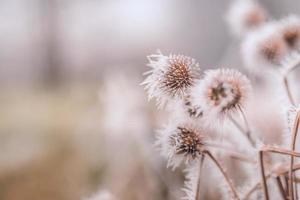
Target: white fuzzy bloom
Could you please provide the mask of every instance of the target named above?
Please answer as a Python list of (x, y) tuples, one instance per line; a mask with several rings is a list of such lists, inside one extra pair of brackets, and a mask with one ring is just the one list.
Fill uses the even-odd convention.
[(226, 19), (231, 29), (232, 33), (239, 37), (244, 35), (248, 32), (260, 26), (266, 22), (267, 18), (267, 14), (264, 8), (255, 1), (251, 0), (234, 0), (231, 5), (227, 14)]
[(298, 16), (294, 15), (291, 15), (287, 17), (282, 19), (279, 23), (280, 29), (281, 34), (282, 34), (284, 40), (289, 48), (293, 50), (298, 50), (300, 46), (300, 19)]
[(279, 31), (280, 28), (278, 23), (270, 22), (265, 25), (248, 34), (241, 46), (241, 50), (242, 56), (245, 66), (251, 71), (260, 73), (266, 69), (273, 69), (279, 66), (280, 63), (287, 54), (288, 53), (288, 49), (287, 45)]
[(200, 71), (199, 64), (192, 58), (186, 56), (180, 55), (173, 55), (165, 56), (160, 53), (148, 56), (149, 61), (148, 65), (152, 69), (144, 74), (149, 76), (144, 80), (143, 84), (148, 93), (149, 99), (156, 98), (158, 105), (163, 106), (169, 100), (183, 98), (185, 94), (189, 91), (190, 87), (194, 85), (196, 80), (200, 79)]
[(217, 119), (223, 118), (224, 114), (234, 111), (239, 108), (242, 108), (251, 91), (251, 86), (250, 82), (246, 76), (242, 74), (238, 71), (233, 69), (218, 69), (216, 70), (206, 70), (204, 78), (198, 85), (194, 87), (192, 91), (193, 99), (194, 103), (200, 105), (203, 109), (203, 115), (212, 121), (212, 123), (215, 123)]
[(158, 131), (158, 135), (157, 139), (156, 144), (159, 148), (162, 155), (168, 159), (167, 167), (172, 167), (173, 170), (183, 163), (186, 164), (190, 164), (194, 161), (198, 159), (204, 149), (205, 142), (204, 134), (203, 136), (203, 131), (200, 127), (195, 125), (191, 123), (177, 123), (171, 122), (164, 128), (162, 130)]

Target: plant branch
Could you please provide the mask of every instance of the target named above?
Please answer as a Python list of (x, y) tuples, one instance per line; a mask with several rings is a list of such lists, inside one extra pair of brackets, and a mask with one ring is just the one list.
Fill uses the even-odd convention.
[(277, 178), (276, 176), (276, 181), (280, 192), (283, 199), (286, 200), (288, 200), (286, 198), (286, 194), (282, 183), (279, 175)]
[(259, 152), (259, 161), (260, 165), (261, 177), (261, 183), (263, 187), (264, 196), (266, 200), (269, 200), (269, 196), (268, 191), (266, 178), (264, 168), (263, 156), (263, 152), (261, 149)]
[(244, 134), (244, 135), (247, 139), (252, 147), (254, 147), (255, 142), (253, 140), (250, 136), (250, 132), (249, 128), (245, 129), (241, 126), (239, 122), (238, 122), (230, 115), (229, 114), (229, 118), (233, 125), (235, 125), (235, 126), (240, 132)]
[[(294, 178), (293, 173), (294, 157), (292, 154), (290, 162), (289, 180), (289, 195), (291, 200), (295, 199), (294, 198), (294, 196), (293, 189), (294, 191), (293, 180)], [(298, 112), (296, 116), (292, 133), (292, 137), (291, 150), (294, 151), (296, 146), (296, 140), (299, 127), (299, 123), (300, 113)]]
[(201, 180), (201, 176), (203, 168), (204, 161), (205, 157), (205, 155), (204, 153), (201, 157), (200, 163), (198, 164), (200, 164), (199, 168), (199, 172), (197, 185), (196, 192), (195, 200), (200, 200), (200, 196)]
[(209, 151), (205, 151), (205, 155), (206, 153), (215, 164), (218, 168), (219, 170), (222, 174), (226, 182), (231, 190), (232, 194), (233, 192), (234, 199), (239, 200), (240, 200), (239, 196), (232, 182), (227, 174), (225, 170), (222, 166), (217, 160)]
[[(289, 169), (281, 169), (279, 170), (273, 170), (265, 176), (267, 180), (268, 178), (269, 180), (269, 178), (274, 176), (275, 174), (275, 177), (282, 176), (284, 176), (285, 179), (284, 179), (286, 183), (285, 185), (288, 187), (288, 180), (286, 175), (289, 171)], [(261, 181), (260, 181), (253, 185), (253, 186), (245, 195), (243, 199), (243, 200), (247, 200), (251, 195), (251, 194), (259, 188), (260, 188), (261, 184)], [(300, 164), (295, 164), (297, 165), (294, 165), (293, 171), (299, 170), (300, 168)], [(282, 164), (282, 167), (285, 167), (286, 165), (287, 164)]]
[(207, 146), (213, 148), (220, 149), (226, 151), (226, 154), (228, 154), (228, 156), (234, 159), (240, 160), (241, 161), (250, 163), (255, 164), (258, 162), (256, 160), (246, 156), (241, 153), (234, 150), (229, 147), (227, 147), (227, 146), (216, 143), (206, 143)]
[(290, 87), (288, 81), (287, 75), (284, 75), (283, 80), (285, 90), (287, 94), (289, 100), (292, 105), (295, 105), (295, 102), (292, 95)]

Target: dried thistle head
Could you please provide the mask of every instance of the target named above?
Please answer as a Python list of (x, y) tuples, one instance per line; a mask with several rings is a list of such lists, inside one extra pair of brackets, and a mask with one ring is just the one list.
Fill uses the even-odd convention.
[(184, 96), (200, 77), (200, 71), (199, 64), (192, 58), (186, 56), (180, 55), (173, 55), (165, 56), (159, 53), (159, 54), (148, 56), (149, 62), (148, 66), (152, 68), (148, 73), (147, 71), (148, 76), (142, 84), (144, 84), (145, 88), (148, 92), (150, 98), (155, 97), (159, 105), (164, 105), (166, 101), (175, 98), (183, 98)]
[(167, 157), (168, 161), (168, 167), (172, 166), (174, 170), (177, 167), (182, 163), (187, 164), (192, 161), (199, 158), (205, 148), (205, 138), (202, 129), (192, 124), (188, 123), (183, 123), (176, 124), (172, 123), (159, 132), (160, 133), (157, 140), (157, 144), (159, 147), (163, 156)]
[(265, 23), (267, 20), (267, 14), (264, 8), (255, 1), (249, 0), (236, 0), (232, 2), (231, 7), (230, 7), (226, 17), (228, 23), (233, 33), (238, 36), (242, 36), (246, 33)]
[(294, 49), (298, 49), (300, 46), (300, 19), (296, 16), (292, 15), (288, 17), (283, 19), (279, 22), (281, 27), (281, 32), (284, 40), (289, 48), (293, 50)]
[(186, 127), (182, 126), (178, 126), (177, 129), (176, 133), (170, 136), (170, 143), (176, 147), (176, 154), (182, 154), (191, 156), (194, 160), (199, 154), (201, 154), (203, 146), (203, 136), (200, 135), (196, 130)]
[(287, 54), (288, 52), (288, 48), (286, 43), (279, 31), (279, 25), (271, 22), (266, 25), (248, 34), (241, 47), (242, 56), (246, 66), (250, 69), (260, 73), (264, 69), (278, 67), (280, 63)]
[(193, 89), (193, 94), (195, 102), (202, 106), (204, 110), (204, 115), (213, 114), (213, 117), (218, 118), (218, 116), (222, 116), (228, 112), (234, 111), (238, 108), (243, 107), (245, 101), (248, 97), (251, 90), (250, 82), (246, 76), (242, 74), (238, 71), (233, 69), (218, 69), (216, 70), (212, 70), (206, 71), (204, 79)]

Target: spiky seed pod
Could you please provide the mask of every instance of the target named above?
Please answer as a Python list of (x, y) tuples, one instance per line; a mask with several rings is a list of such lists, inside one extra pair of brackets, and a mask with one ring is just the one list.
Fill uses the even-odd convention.
[(262, 27), (248, 34), (246, 38), (242, 44), (241, 49), (243, 60), (246, 66), (249, 70), (261, 73), (262, 70), (270, 68), (278, 67), (283, 59), (288, 53), (288, 48), (286, 43), (280, 33), (278, 24), (269, 22), (269, 23)]
[(168, 159), (168, 167), (172, 167), (174, 169), (182, 163), (188, 164), (199, 157), (205, 148), (205, 138), (200, 128), (193, 125), (189, 123), (178, 124), (174, 126), (174, 123), (170, 123), (167, 127), (160, 131), (157, 140), (157, 144), (161, 151), (162, 155)]
[(199, 104), (204, 110), (204, 114), (208, 116), (210, 115), (215, 119), (211, 119), (214, 121), (225, 114), (234, 111), (238, 108), (243, 107), (245, 101), (249, 96), (251, 89), (250, 82), (246, 76), (242, 74), (238, 71), (233, 69), (218, 69), (216, 70), (209, 70), (205, 72), (205, 76), (203, 80), (194, 88), (192, 93), (194, 98), (195, 104)]
[(201, 154), (203, 144), (201, 135), (197, 134), (196, 131), (188, 128), (182, 127), (177, 127), (178, 131), (177, 130), (177, 134), (171, 135), (170, 138), (171, 145), (177, 146), (176, 147), (176, 154), (182, 154), (189, 155), (194, 159), (200, 154)]
[(163, 106), (168, 100), (180, 98), (182, 99), (184, 96), (200, 77), (200, 71), (199, 64), (192, 58), (186, 56), (180, 55), (173, 55), (165, 56), (160, 53), (148, 57), (149, 61), (148, 66), (152, 68), (148, 73), (147, 71), (148, 76), (142, 84), (145, 85), (145, 89), (147, 90), (150, 100), (152, 97), (156, 98), (158, 104)]
[(239, 37), (244, 35), (248, 32), (258, 27), (263, 24), (267, 21), (267, 14), (264, 8), (257, 3), (256, 1), (248, 0), (237, 0), (233, 1), (230, 7), (226, 17), (228, 23), (234, 35), (239, 36)]
[(299, 17), (295, 16), (294, 14), (283, 19), (279, 22), (281, 27), (281, 32), (284, 39), (286, 43), (291, 50), (297, 50), (300, 46), (300, 21)]

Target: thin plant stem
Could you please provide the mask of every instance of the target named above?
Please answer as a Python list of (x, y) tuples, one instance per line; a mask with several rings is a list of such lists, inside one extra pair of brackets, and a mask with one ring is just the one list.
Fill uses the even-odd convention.
[(285, 90), (287, 94), (289, 100), (292, 105), (295, 105), (295, 102), (292, 95), (290, 87), (288, 81), (287, 75), (284, 75), (283, 80)]
[(298, 181), (297, 180), (296, 173), (295, 171), (293, 175), (295, 176), (293, 176), (294, 182), (294, 186), (295, 196), (296, 200), (298, 200), (298, 192), (297, 187)]
[(283, 81), (286, 92), (289, 100), (292, 105), (295, 105), (295, 102), (292, 95), (289, 85), (288, 81), (288, 77), (289, 73), (290, 73), (298, 67), (300, 66), (300, 62), (299, 61), (297, 62), (292, 66), (290, 67), (289, 68), (284, 74), (283, 77)]
[[(285, 184), (288, 187), (288, 177), (286, 175), (289, 171), (289, 169), (284, 169), (286, 170), (274, 171), (269, 173), (265, 176), (266, 178), (267, 179), (268, 179), (274, 176), (275, 173), (275, 177), (282, 176), (280, 175), (284, 176)], [(261, 184), (261, 181), (260, 181), (253, 185), (253, 186), (244, 196), (243, 200), (247, 200), (251, 195), (253, 192), (260, 188)], [(299, 170), (300, 168), (300, 164), (295, 164), (297, 165), (294, 165), (293, 171)], [(281, 164), (284, 166), (286, 166), (286, 164)], [(287, 192), (288, 188), (286, 188), (286, 190)]]
[(232, 194), (233, 192), (234, 199), (239, 200), (240, 200), (239, 196), (233, 184), (230, 179), (225, 170), (222, 166), (217, 160), (209, 151), (205, 151), (205, 155), (206, 153), (215, 164), (218, 168), (220, 172), (221, 172), (226, 182), (231, 190)]
[(276, 176), (276, 181), (281, 195), (284, 200), (286, 200), (286, 193), (285, 193), (283, 185), (281, 181), (280, 176), (278, 176), (277, 178)]
[(245, 162), (252, 163), (252, 164), (256, 164), (258, 162), (254, 159), (250, 159), (252, 158), (246, 156), (241, 153), (234, 150), (224, 145), (219, 144), (215, 143), (208, 143), (204, 144), (207, 145), (209, 147), (218, 149), (226, 151), (226, 153), (227, 153), (229, 157)]
[(251, 137), (251, 132), (248, 120), (247, 119), (245, 113), (244, 113), (242, 108), (240, 107), (239, 106), (239, 110), (242, 116), (243, 120), (245, 124), (246, 130), (246, 135), (253, 145), (255, 143)]
[(254, 142), (251, 137), (248, 136), (250, 135), (249, 131), (244, 129), (239, 123), (240, 122), (237, 122), (230, 114), (229, 117), (230, 120), (240, 132), (244, 134), (244, 135), (247, 139), (252, 147), (253, 145), (254, 147)]
[[(263, 147), (259, 152), (259, 159), (261, 170), (261, 178), (264, 194), (266, 200), (269, 200), (269, 196), (268, 192), (267, 183), (264, 170), (263, 153), (266, 152), (277, 153), (287, 155), (291, 155), (293, 158), (293, 156), (300, 157), (300, 153), (284, 149), (275, 147)], [(290, 184), (292, 187), (291, 180), (289, 180)], [(293, 196), (294, 195), (290, 196), (293, 200)], [(289, 195), (293, 194), (294, 193), (289, 193)], [(293, 168), (290, 170), (293, 172)], [(293, 173), (289, 173), (292, 174), (294, 174)], [(293, 165), (291, 166), (293, 167)]]
[(285, 194), (286, 199), (288, 196), (288, 181), (286, 177), (286, 175), (280, 175), (278, 176), (281, 181)]
[(267, 183), (264, 169), (263, 155), (263, 151), (259, 151), (259, 161), (260, 165), (261, 177), (261, 183), (263, 187), (264, 196), (266, 200), (269, 200), (269, 196), (267, 187)]
[(242, 126), (230, 115), (229, 114), (229, 118), (231, 122), (235, 125), (237, 129), (243, 133), (245, 133), (246, 132)]
[(202, 154), (201, 159), (199, 165), (200, 165), (199, 168), (199, 172), (197, 185), (196, 192), (195, 200), (200, 200), (200, 196), (201, 180), (201, 176), (203, 168), (204, 161), (205, 157), (205, 154)]
[[(293, 189), (294, 191), (293, 180), (294, 178), (293, 173), (294, 157), (292, 154), (290, 162), (289, 180), (289, 195), (291, 200), (295, 199), (294, 198), (294, 196)], [(295, 120), (293, 129), (292, 134), (291, 150), (294, 151), (296, 146), (296, 140), (299, 127), (299, 123), (300, 113), (298, 112)]]
[(289, 182), (288, 175), (285, 175), (286, 188), (287, 196), (289, 193)]

